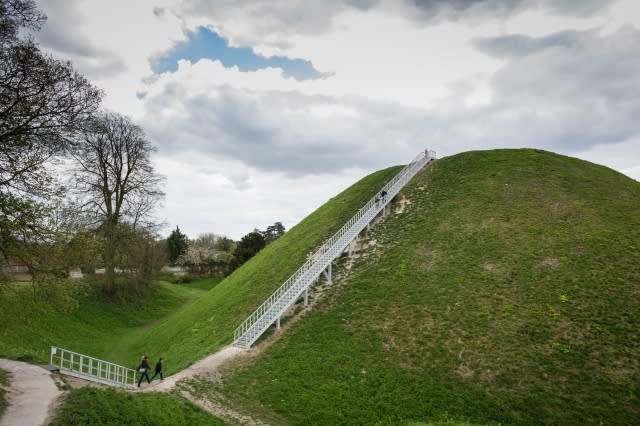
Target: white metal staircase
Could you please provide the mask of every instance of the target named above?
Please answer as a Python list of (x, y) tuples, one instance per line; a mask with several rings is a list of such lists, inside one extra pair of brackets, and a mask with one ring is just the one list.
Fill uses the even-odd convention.
[(380, 213), (393, 198), (426, 164), (435, 159), (435, 152), (425, 150), (406, 166), (371, 199), (337, 232), (329, 239), (323, 243), (319, 249), (311, 255), (307, 261), (235, 330), (234, 337), (234, 345), (243, 348), (248, 348), (274, 323), (279, 324), (279, 319), (288, 308), (306, 292), (308, 288), (331, 264), (372, 220)]

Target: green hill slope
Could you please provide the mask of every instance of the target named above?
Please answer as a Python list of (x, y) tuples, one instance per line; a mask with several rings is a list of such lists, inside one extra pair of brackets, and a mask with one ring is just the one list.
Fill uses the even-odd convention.
[[(392, 423), (452, 418), (478, 423), (557, 424), (632, 424), (640, 417), (640, 184), (612, 170), (583, 161), (537, 150), (501, 150), (461, 154), (440, 160), (415, 178), (403, 193), (411, 202), (402, 213), (390, 216), (370, 231), (370, 248), (355, 261), (346, 279), (331, 288), (312, 310), (250, 365), (237, 366), (217, 389), (240, 408), (295, 424)], [(242, 279), (259, 288), (272, 271), (246, 270)]]
[(401, 167), (392, 167), (367, 176), (329, 201), (255, 256), (193, 304), (167, 321), (142, 333), (129, 344), (127, 353), (114, 354), (115, 360), (129, 364), (138, 360), (142, 353), (164, 356), (166, 372), (171, 374), (212, 353), (232, 341), (235, 328), (306, 261), (307, 254), (338, 230), (367, 201), (389, 180), (399, 171)]

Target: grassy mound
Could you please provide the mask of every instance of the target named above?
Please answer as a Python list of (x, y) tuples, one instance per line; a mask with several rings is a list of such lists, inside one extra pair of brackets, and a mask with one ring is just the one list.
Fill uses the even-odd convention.
[(131, 343), (130, 358), (126, 362), (135, 362), (141, 352), (165, 357), (166, 374), (171, 374), (212, 353), (232, 341), (235, 328), (306, 261), (307, 254), (339, 229), (367, 201), (389, 180), (399, 171), (400, 167), (391, 167), (368, 176), (330, 200), (305, 219), (263, 250), (193, 304), (167, 321), (145, 331)]
[[(332, 287), (318, 305), (251, 364), (237, 367), (218, 390), (240, 406), (253, 411), (257, 418), (264, 409), (295, 424), (396, 423), (451, 418), (477, 423), (538, 424), (633, 424), (640, 416), (640, 184), (607, 168), (579, 160), (536, 150), (498, 150), (466, 153), (442, 159), (416, 177), (402, 193), (411, 201), (402, 214), (392, 215), (370, 231), (370, 248), (355, 262), (343, 284)], [(247, 268), (246, 285), (260, 287), (270, 273)]]
[(190, 402), (182, 398), (160, 393), (152, 393), (148, 394), (124, 392), (111, 389), (82, 388), (70, 392), (51, 426), (118, 425), (197, 426), (222, 425), (226, 423), (216, 418)]

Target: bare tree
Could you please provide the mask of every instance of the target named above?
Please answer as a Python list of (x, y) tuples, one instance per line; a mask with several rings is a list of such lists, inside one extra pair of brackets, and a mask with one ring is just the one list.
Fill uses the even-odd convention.
[(16, 192), (31, 193), (42, 189), (48, 181), (48, 175), (42, 166), (68, 146), (68, 137), (81, 128), (87, 118), (96, 112), (101, 101), (102, 91), (91, 85), (86, 78), (75, 71), (69, 62), (64, 62), (43, 54), (30, 38), (20, 37), (20, 29), (38, 30), (46, 19), (37, 9), (32, 0), (0, 0), (0, 188)]
[(114, 293), (116, 251), (118, 246), (119, 225), (124, 224), (135, 233), (137, 228), (148, 226), (152, 224), (150, 213), (164, 195), (160, 188), (163, 178), (154, 172), (150, 159), (150, 155), (154, 149), (141, 128), (133, 123), (126, 117), (113, 113), (104, 113), (95, 119), (82, 133), (75, 144), (72, 154), (78, 164), (74, 174), (76, 187), (85, 200), (84, 208), (94, 223), (99, 225), (105, 237), (105, 245), (103, 255), (106, 276), (103, 290), (108, 294)]
[(16, 39), (21, 28), (25, 28), (33, 30), (39, 30), (44, 22), (46, 21), (46, 17), (38, 10), (34, 0), (0, 0), (0, 44), (11, 43)]
[(70, 63), (62, 62), (41, 54), (34, 44), (28, 42), (0, 50), (0, 124), (0, 186), (10, 188), (15, 191), (30, 192), (42, 188), (47, 179), (47, 172), (43, 166), (56, 155), (61, 153), (68, 145), (68, 138), (82, 126), (87, 118), (97, 110), (101, 99), (101, 92), (90, 84), (84, 77), (74, 71)]

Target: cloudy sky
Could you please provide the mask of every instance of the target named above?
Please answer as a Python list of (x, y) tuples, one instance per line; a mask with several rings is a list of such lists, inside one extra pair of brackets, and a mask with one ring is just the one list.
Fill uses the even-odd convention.
[(37, 38), (43, 49), (73, 62), (77, 69), (106, 91), (104, 107), (127, 115), (140, 124), (158, 149), (153, 158), (158, 171), (167, 177), (166, 198), (157, 216), (167, 223), (165, 235), (177, 225), (192, 238), (211, 231), (237, 239), (256, 228), (262, 229), (280, 220), (288, 229), (325, 201), (366, 174), (392, 165), (408, 163), (420, 150), (433, 149), (442, 157), (469, 150), (535, 147), (604, 164), (640, 181), (640, 2), (634, 0), (188, 0), (36, 0), (49, 19)]

